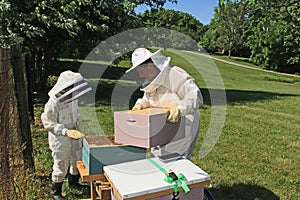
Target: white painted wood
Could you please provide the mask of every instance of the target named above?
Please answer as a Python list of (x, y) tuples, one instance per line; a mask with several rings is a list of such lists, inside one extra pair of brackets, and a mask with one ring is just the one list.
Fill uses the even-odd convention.
[[(173, 185), (166, 182), (164, 180), (165, 175), (155, 166), (147, 159), (135, 161), (130, 162), (107, 166), (104, 167), (104, 171), (120, 194), (123, 199), (135, 197), (150, 193), (152, 193), (166, 190), (173, 187)], [(167, 163), (163, 163), (157, 158), (152, 158), (157, 164), (161, 165), (164, 169), (173, 171), (177, 174), (182, 173), (187, 179), (186, 184), (188, 185), (205, 181), (210, 180), (210, 176), (207, 173), (187, 159), (181, 159), (173, 162)]]

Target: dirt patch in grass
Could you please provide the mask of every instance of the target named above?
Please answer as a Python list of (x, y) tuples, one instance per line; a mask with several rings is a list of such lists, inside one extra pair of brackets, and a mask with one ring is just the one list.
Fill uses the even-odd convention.
[(291, 143), (291, 146), (294, 147), (300, 148), (300, 141), (295, 141)]

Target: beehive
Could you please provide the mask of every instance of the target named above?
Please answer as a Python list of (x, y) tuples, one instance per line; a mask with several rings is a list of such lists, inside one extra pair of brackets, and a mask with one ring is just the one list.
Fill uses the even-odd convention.
[(126, 145), (120, 145), (115, 143), (107, 136), (100, 135), (98, 136), (87, 136), (83, 139), (82, 156), (82, 160), (87, 170), (90, 175), (95, 174), (103, 174), (103, 166), (114, 164), (142, 159), (146, 158), (146, 149), (144, 148), (137, 147)]
[(167, 121), (168, 114), (166, 110), (161, 108), (149, 108), (146, 109), (135, 111), (130, 110), (114, 112), (114, 140), (118, 143), (136, 146), (138, 147), (149, 148), (159, 145), (164, 145), (168, 143), (172, 140), (179, 139), (185, 137), (185, 118), (183, 115), (178, 123), (171, 123)]
[[(210, 183), (210, 175), (186, 158), (182, 158), (171, 162), (163, 162), (158, 158), (152, 158), (152, 161), (146, 159), (130, 162), (107, 166), (104, 167), (105, 175), (111, 184), (112, 188), (112, 200), (125, 200), (129, 199), (154, 200), (168, 200), (173, 199), (174, 185), (165, 181), (165, 174), (160, 170), (173, 171), (176, 175), (182, 174), (186, 178), (184, 181), (191, 191), (187, 194), (180, 193), (180, 200), (203, 200), (203, 186)], [(178, 185), (181, 192), (181, 188), (181, 184)]]

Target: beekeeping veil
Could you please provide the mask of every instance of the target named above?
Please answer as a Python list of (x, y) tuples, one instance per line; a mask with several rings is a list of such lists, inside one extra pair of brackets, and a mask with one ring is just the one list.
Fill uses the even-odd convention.
[[(160, 75), (159, 73), (158, 77), (162, 77), (160, 78), (155, 78), (156, 81), (152, 81), (152, 86), (157, 85), (156, 87), (162, 84), (161, 81), (165, 78), (162, 78), (167, 72), (166, 72), (170, 65), (170, 62), (171, 58), (169, 57), (165, 57), (161, 52), (162, 48), (152, 53), (147, 49), (145, 48), (137, 48), (132, 54), (132, 67), (126, 71), (126, 73), (128, 77), (132, 76), (139, 77), (136, 71), (136, 75), (131, 75), (137, 70), (135, 70), (137, 66), (141, 65), (143, 63), (147, 60), (151, 58), (152, 61), (156, 67), (160, 70)], [(142, 84), (142, 88), (143, 88), (148, 85), (149, 85), (149, 81), (144, 79)]]
[(158, 67), (161, 72), (165, 67), (166, 67), (169, 65), (170, 59), (169, 57), (165, 57), (161, 52), (161, 49), (160, 49), (153, 53), (151, 53), (148, 49), (144, 48), (138, 48), (133, 52), (132, 57), (132, 67), (125, 72), (128, 73), (135, 69), (138, 66), (150, 58), (152, 60), (156, 67)]
[(92, 90), (93, 89), (87, 85), (89, 84), (85, 81), (80, 73), (76, 73), (68, 70), (69, 71), (62, 72), (53, 88), (49, 91), (48, 95), (53, 98), (57, 99), (59, 101), (64, 103), (68, 103), (78, 98), (84, 94)]

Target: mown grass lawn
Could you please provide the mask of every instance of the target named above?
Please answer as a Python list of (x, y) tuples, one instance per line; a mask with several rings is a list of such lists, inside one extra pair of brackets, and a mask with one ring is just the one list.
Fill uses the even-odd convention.
[[(202, 92), (204, 99), (204, 106), (199, 110), (201, 117), (201, 131), (193, 154), (192, 161), (210, 174), (212, 183), (219, 183), (216, 189), (210, 189), (217, 200), (232, 200), (241, 199), (257, 200), (284, 199), (300, 199), (300, 169), (298, 165), (300, 158), (300, 106), (300, 78), (290, 77), (252, 70), (219, 62), (213, 62), (200, 55), (183, 51), (172, 50), (162, 52), (173, 58), (172, 63), (182, 67), (188, 71), (195, 79)], [(96, 87), (96, 114), (101, 130), (89, 120), (94, 117), (90, 102), (83, 98), (81, 103), (82, 123), (85, 134), (113, 134), (113, 111), (119, 108), (130, 108), (135, 100), (141, 93), (137, 90), (130, 101), (118, 106), (112, 105), (115, 88), (119, 83), (132, 92), (137, 86), (134, 82), (126, 81), (120, 83), (119, 78), (129, 65), (128, 60), (119, 64), (126, 68), (115, 67), (109, 68), (111, 76), (104, 76), (99, 79), (91, 79), (90, 83)], [(226, 113), (225, 124), (214, 148), (204, 157), (199, 157), (199, 153), (210, 123), (213, 106), (210, 92), (215, 89), (226, 89)], [(46, 132), (42, 130), (40, 124), (34, 126), (34, 143), (36, 151), (38, 182), (46, 187), (40, 193), (49, 198), (50, 182), (48, 177), (52, 171), (51, 167), (52, 163), (50, 153), (48, 149)], [(202, 73), (207, 72), (213, 77), (213, 72), (209, 71), (208, 63), (214, 63), (223, 81), (224, 88), (214, 88), (213, 81), (206, 78)], [(46, 95), (38, 95), (36, 107), (37, 123), (43, 108), (43, 104), (47, 99)], [(88, 198), (90, 193), (83, 193), (79, 191), (74, 196), (67, 187), (63, 189), (68, 194), (70, 199)], [(190, 63), (198, 63), (196, 67)]]

